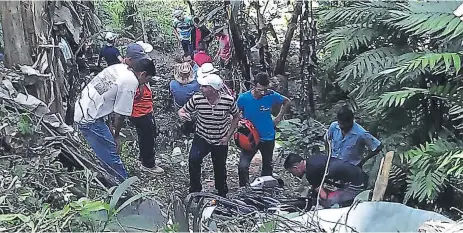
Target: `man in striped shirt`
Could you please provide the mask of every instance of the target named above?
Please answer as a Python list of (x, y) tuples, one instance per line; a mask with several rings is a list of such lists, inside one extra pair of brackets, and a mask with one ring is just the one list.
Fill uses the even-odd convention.
[[(233, 97), (221, 91), (223, 84), (222, 78), (215, 74), (208, 74), (202, 77), (198, 77), (197, 81), (201, 85), (200, 92), (192, 96), (189, 100), (178, 112), (179, 117), (183, 120), (187, 121), (191, 120), (190, 114), (196, 111), (197, 114), (195, 134), (189, 156), (189, 165), (190, 185), (189, 192), (200, 192), (202, 188), (201, 183), (201, 166), (203, 158), (210, 153), (212, 158), (214, 173), (215, 187), (220, 195), (225, 197), (228, 191), (226, 180), (227, 176), (226, 161), (228, 150), (228, 143), (239, 121), (239, 111)], [(234, 117), (230, 123), (230, 115)]]

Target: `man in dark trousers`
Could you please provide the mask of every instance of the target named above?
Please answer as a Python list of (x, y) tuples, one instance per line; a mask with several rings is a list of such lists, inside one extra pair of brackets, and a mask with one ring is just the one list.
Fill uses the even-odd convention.
[[(249, 182), (249, 167), (252, 159), (258, 150), (262, 153), (262, 176), (271, 176), (273, 171), (272, 166), (273, 151), (275, 144), (275, 127), (283, 118), (290, 105), (290, 100), (277, 92), (270, 89), (270, 82), (268, 74), (262, 72), (257, 74), (254, 79), (254, 87), (249, 91), (243, 93), (238, 97), (237, 104), (242, 113), (243, 117), (251, 122), (257, 130), (260, 137), (260, 141), (256, 149), (252, 151), (241, 150), (240, 160), (238, 168), (240, 186), (246, 186)], [(279, 114), (273, 120), (271, 114), (272, 106), (282, 104)]]
[(105, 37), (107, 43), (100, 51), (97, 66), (100, 67), (100, 64), (103, 57), (107, 63), (108, 66), (121, 63), (123, 62), (123, 59), (120, 53), (119, 49), (116, 48), (114, 44), (115, 43), (116, 35), (110, 32), (108, 32)]
[[(201, 180), (201, 166), (204, 157), (210, 153), (212, 158), (215, 183), (215, 187), (218, 191), (218, 195), (225, 197), (228, 192), (226, 162), (228, 151), (228, 143), (239, 121), (239, 111), (233, 97), (221, 91), (223, 86), (223, 81), (217, 74), (209, 74), (202, 77), (198, 77), (198, 82), (201, 86), (201, 92), (194, 94), (188, 101), (177, 113), (182, 120), (191, 121), (191, 113), (197, 112), (196, 124), (194, 137), (190, 151), (189, 158), (190, 187), (189, 193), (202, 191)], [(230, 115), (234, 117), (230, 124)]]
[(204, 51), (206, 51), (209, 46), (209, 44), (212, 40), (211, 31), (204, 25), (199, 25), (200, 21), (198, 17), (194, 17), (193, 22), (194, 20), (194, 29), (192, 32), (192, 39), (194, 48), (197, 52), (199, 43), (202, 42), (204, 43), (205, 47)]
[[(366, 189), (368, 178), (365, 172), (364, 172), (358, 167), (346, 161), (323, 155), (314, 155), (305, 160), (300, 156), (296, 154), (290, 154), (286, 159), (284, 163), (284, 168), (294, 175), (300, 178), (305, 174), (306, 178), (313, 188), (313, 197), (316, 198), (320, 190), (320, 204), (325, 208), (329, 208), (336, 204), (343, 206), (351, 204), (354, 199), (358, 194)], [(330, 193), (322, 186), (322, 182), (326, 167), (326, 176), (323, 184), (335, 186), (338, 189)]]

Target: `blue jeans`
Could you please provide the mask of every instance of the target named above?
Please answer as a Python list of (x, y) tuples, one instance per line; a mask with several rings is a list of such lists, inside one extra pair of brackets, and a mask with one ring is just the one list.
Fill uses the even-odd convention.
[(113, 175), (121, 181), (122, 181), (128, 177), (127, 173), (121, 160), (119, 156), (116, 151), (116, 144), (112, 135), (109, 128), (102, 119), (99, 119), (93, 123), (83, 124), (78, 124), (79, 128), (83, 135), (86, 139), (95, 152), (102, 165), (109, 173)]

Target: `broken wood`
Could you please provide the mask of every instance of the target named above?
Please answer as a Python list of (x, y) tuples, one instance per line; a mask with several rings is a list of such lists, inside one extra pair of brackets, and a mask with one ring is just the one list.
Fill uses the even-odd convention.
[(383, 198), (388, 184), (390, 169), (391, 169), (394, 152), (390, 151), (386, 153), (385, 157), (382, 158), (380, 167), (378, 175), (376, 180), (375, 185), (373, 192), (372, 201), (381, 201)]

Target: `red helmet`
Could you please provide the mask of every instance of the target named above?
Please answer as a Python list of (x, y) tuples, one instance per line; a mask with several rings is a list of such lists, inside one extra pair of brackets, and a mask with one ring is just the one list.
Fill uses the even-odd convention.
[(238, 127), (234, 135), (235, 144), (242, 149), (247, 151), (251, 151), (256, 150), (258, 143), (259, 145), (260, 137), (258, 131), (250, 121), (246, 119), (241, 119), (239, 122)]

